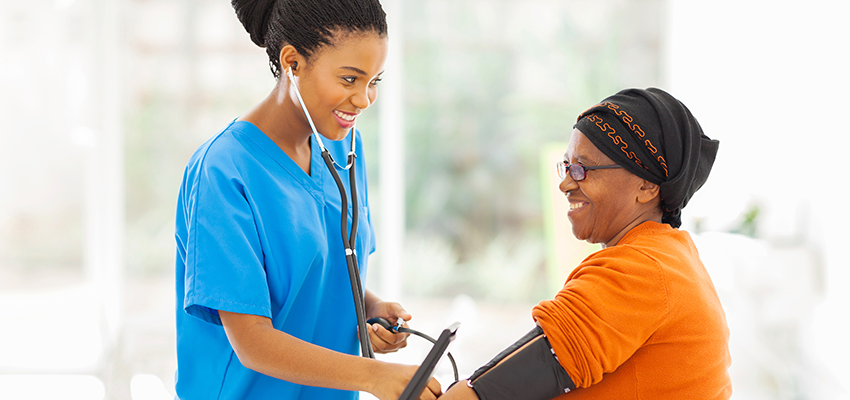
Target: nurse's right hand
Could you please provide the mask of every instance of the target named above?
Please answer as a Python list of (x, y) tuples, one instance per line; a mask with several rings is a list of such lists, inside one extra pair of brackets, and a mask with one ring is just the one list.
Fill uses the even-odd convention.
[[(383, 363), (383, 372), (374, 377), (375, 381), (374, 387), (369, 392), (381, 400), (397, 400), (410, 380), (413, 376), (418, 368), (418, 366), (403, 365), (399, 364)], [(435, 378), (431, 378), (419, 397), (420, 400), (434, 400), (442, 394), (441, 385)]]

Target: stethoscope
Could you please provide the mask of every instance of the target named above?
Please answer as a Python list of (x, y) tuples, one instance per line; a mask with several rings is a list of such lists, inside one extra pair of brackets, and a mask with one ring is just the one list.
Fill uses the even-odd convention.
[[(367, 322), (371, 324), (377, 323), (386, 329), (396, 333), (411, 333), (424, 338), (435, 344), (435, 339), (423, 333), (403, 326), (405, 321), (399, 317), (397, 325), (391, 326), (388, 321), (382, 318), (372, 318), (366, 322), (365, 315), (364, 294), (360, 277), (355, 248), (359, 213), (357, 199), (355, 172), (355, 129), (353, 125), (350, 131), (351, 141), (350, 151), (347, 156), (347, 163), (345, 167), (336, 163), (330, 153), (324, 145), (304, 102), (296, 83), (291, 65), (285, 70), (293, 89), (310, 126), (317, 143), (321, 150), (321, 155), (328, 169), (335, 181), (341, 196), (341, 231), (356, 313), (359, 332), (361, 352), (364, 357), (375, 358), (370, 341), (366, 326)], [(352, 225), (349, 232), (347, 228), (348, 217), (347, 212), (347, 197), (344, 185), (336, 169), (349, 170), (349, 177), (351, 190), (352, 214)], [(455, 361), (451, 354), (446, 353), (453, 366), (455, 381), (458, 381), (458, 373)]]
[[(366, 327), (364, 297), (355, 248), (357, 230), (359, 214), (357, 199), (355, 172), (355, 129), (353, 125), (350, 132), (351, 140), (350, 152), (347, 157), (347, 163), (345, 167), (339, 166), (333, 159), (330, 153), (324, 145), (305, 104), (296, 83), (290, 66), (286, 71), (298, 100), (310, 126), (316, 141), (321, 150), (321, 155), (327, 167), (335, 181), (341, 196), (341, 229), (343, 242), (355, 307), (360, 336), (361, 351), (364, 357), (374, 358)], [(350, 232), (347, 228), (348, 216), (347, 212), (348, 206), (348, 200), (343, 182), (336, 170), (338, 166), (341, 170), (348, 170), (351, 190), (352, 214), (352, 224)]]

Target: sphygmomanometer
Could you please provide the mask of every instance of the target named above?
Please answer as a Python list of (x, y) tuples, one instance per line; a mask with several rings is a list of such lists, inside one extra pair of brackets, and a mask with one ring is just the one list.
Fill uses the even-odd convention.
[(541, 327), (536, 327), (472, 374), (466, 384), (476, 392), (480, 400), (494, 400), (521, 399), (536, 400), (551, 399), (575, 389), (575, 384), (560, 364), (552, 348)]

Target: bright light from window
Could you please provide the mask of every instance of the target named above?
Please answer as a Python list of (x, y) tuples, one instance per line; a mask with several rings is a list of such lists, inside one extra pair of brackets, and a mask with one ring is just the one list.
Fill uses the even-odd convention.
[(105, 398), (105, 387), (99, 379), (90, 375), (0, 375), (0, 398), (9, 399), (38, 400), (58, 399), (71, 400), (100, 400)]
[(166, 389), (162, 381), (157, 376), (148, 374), (137, 374), (132, 377), (130, 385), (131, 398), (134, 400), (171, 400), (173, 397)]

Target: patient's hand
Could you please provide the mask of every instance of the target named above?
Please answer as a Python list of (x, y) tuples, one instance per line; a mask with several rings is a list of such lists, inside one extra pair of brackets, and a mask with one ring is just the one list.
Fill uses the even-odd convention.
[(445, 393), (442, 396), (438, 397), (443, 400), (480, 400), (474, 390), (467, 385), (467, 380), (461, 380), (455, 384)]

